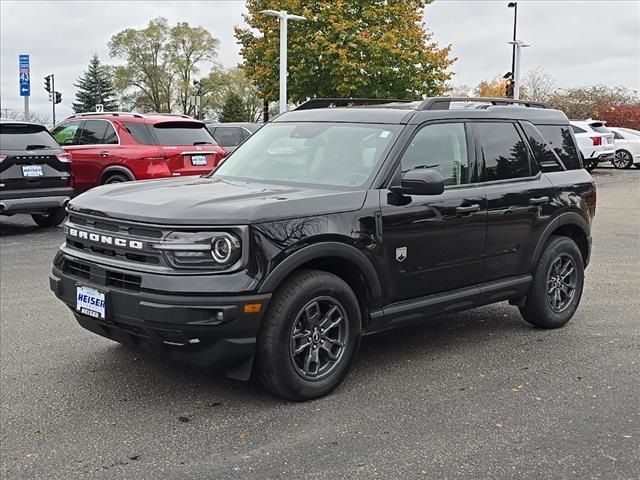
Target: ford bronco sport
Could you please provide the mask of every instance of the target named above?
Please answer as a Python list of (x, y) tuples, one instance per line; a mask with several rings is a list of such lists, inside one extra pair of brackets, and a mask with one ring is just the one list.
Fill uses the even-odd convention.
[(55, 258), (50, 280), (51, 289), (73, 312), (82, 327), (113, 340), (164, 353), (177, 360), (201, 366), (218, 365), (235, 378), (248, 379), (253, 372), (267, 389), (288, 399), (303, 400), (327, 394), (342, 381), (357, 353), (361, 336), (420, 321), (432, 315), (453, 312), (507, 300), (518, 307), (527, 323), (543, 328), (559, 328), (569, 321), (578, 307), (591, 248), (590, 226), (595, 212), (596, 194), (593, 180), (582, 166), (567, 116), (543, 105), (502, 99), (431, 98), (424, 101), (355, 106), (327, 108), (315, 101), (277, 117), (248, 139), (216, 169), (207, 176), (102, 186), (77, 197), (67, 206), (66, 241)]

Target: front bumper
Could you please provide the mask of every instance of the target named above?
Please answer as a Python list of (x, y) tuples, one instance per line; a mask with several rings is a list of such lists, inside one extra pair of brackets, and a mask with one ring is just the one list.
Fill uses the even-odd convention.
[[(194, 292), (190, 294), (168, 292), (154, 292), (137, 289), (122, 272), (121, 283), (116, 287), (109, 279), (114, 277), (109, 270), (92, 264), (85, 274), (79, 275), (66, 271), (59, 256), (54, 264), (50, 277), (50, 287), (54, 294), (72, 310), (79, 324), (88, 330), (112, 340), (146, 350), (160, 353), (181, 362), (202, 367), (214, 367), (231, 369), (252, 359), (262, 318), (271, 295), (267, 294), (218, 296), (213, 292)], [(105, 293), (106, 319), (98, 319), (76, 312), (77, 285), (90, 287)], [(258, 313), (244, 313), (244, 305), (260, 303), (262, 307)], [(185, 282), (185, 277), (175, 277), (176, 282)], [(249, 375), (237, 374), (240, 379)]]
[(64, 207), (74, 195), (74, 189), (70, 188), (65, 188), (24, 190), (3, 192), (0, 198), (0, 214), (30, 213), (47, 210), (53, 208)]

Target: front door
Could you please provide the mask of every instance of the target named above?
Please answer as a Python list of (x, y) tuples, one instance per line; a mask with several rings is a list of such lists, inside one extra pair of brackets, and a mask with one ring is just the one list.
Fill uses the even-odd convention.
[(468, 126), (463, 122), (428, 124), (419, 128), (402, 156), (399, 168), (405, 171), (417, 168), (429, 168), (439, 171), (445, 180), (445, 190), (443, 194), (431, 196), (400, 195), (381, 190), (382, 235), (388, 283), (385, 287), (385, 304), (394, 303), (473, 285), (481, 282), (483, 274), (483, 258), (486, 230), (486, 203), (484, 187), (476, 182), (475, 153)]

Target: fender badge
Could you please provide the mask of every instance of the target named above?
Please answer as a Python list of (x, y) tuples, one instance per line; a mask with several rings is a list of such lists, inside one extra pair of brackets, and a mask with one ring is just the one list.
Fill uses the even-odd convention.
[(396, 260), (399, 262), (403, 262), (407, 257), (407, 247), (401, 247), (396, 249)]

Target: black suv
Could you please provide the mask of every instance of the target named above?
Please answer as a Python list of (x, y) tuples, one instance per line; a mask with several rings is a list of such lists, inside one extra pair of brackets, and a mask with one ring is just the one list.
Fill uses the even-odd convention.
[(184, 178), (100, 187), (79, 196), (70, 203), (65, 242), (55, 259), (50, 281), (53, 292), (70, 307), (81, 326), (116, 341), (165, 352), (172, 358), (202, 366), (222, 365), (231, 377), (247, 379), (253, 371), (267, 389), (291, 400), (311, 399), (328, 393), (342, 381), (357, 353), (361, 336), (424, 320), (431, 315), (452, 312), (506, 300), (519, 307), (526, 321), (538, 327), (557, 328), (568, 322), (578, 307), (591, 248), (590, 226), (595, 212), (596, 194), (592, 177), (583, 169), (569, 123), (563, 112), (508, 100), (432, 98), (421, 102), (400, 102), (383, 105), (315, 109), (312, 104), (279, 116), (252, 136), (212, 173), (202, 178)]
[(69, 155), (65, 153), (44, 126), (32, 123), (9, 120), (0, 120), (0, 215), (11, 215), (19, 213), (28, 213), (39, 226), (50, 227), (59, 225), (65, 218), (65, 205), (73, 196), (73, 190)]

